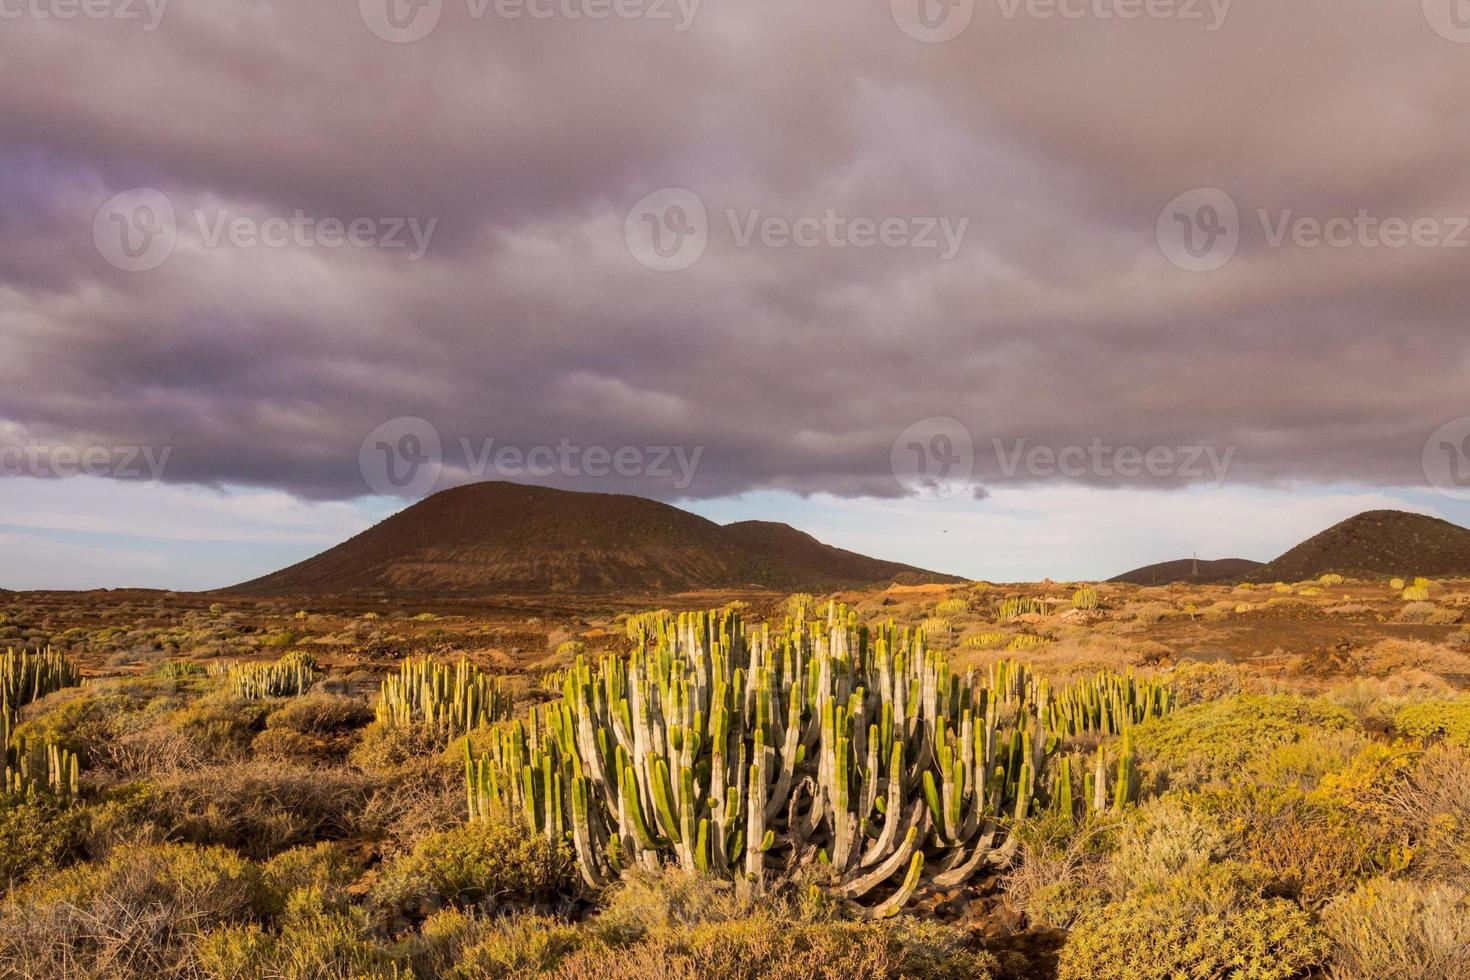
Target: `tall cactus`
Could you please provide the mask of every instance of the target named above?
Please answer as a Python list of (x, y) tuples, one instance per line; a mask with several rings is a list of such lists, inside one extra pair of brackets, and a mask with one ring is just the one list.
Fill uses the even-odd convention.
[[(497, 812), (519, 814), (535, 832), (570, 836), (587, 883), (599, 888), (629, 868), (669, 864), (743, 878), (757, 889), (776, 879), (806, 878), (877, 916), (895, 912), (919, 890), (959, 886), (983, 867), (1007, 861), (1016, 844), (1004, 832), (1010, 821), (1027, 817), (1053, 787), (1048, 765), (1072, 713), (1056, 714), (1048, 685), (1018, 663), (1000, 660), (981, 676), (953, 674), (943, 656), (927, 649), (922, 631), (857, 627), (847, 610), (832, 604), (825, 621), (788, 620), (784, 628), (746, 631), (737, 613), (684, 613), (652, 643), (642, 642), (627, 660), (609, 653), (594, 665), (582, 656), (561, 677), (563, 698), (495, 731), (487, 752), (476, 757), (466, 746), (467, 803), (472, 820)], [(1090, 705), (1094, 697), (1067, 690), (1067, 704)]]
[(0, 714), (13, 721), (19, 709), (44, 696), (65, 687), (78, 686), (81, 682), (80, 670), (68, 659), (49, 647), (42, 651), (8, 649), (0, 661)]
[(226, 671), (228, 682), (238, 696), (247, 700), (259, 700), (271, 697), (286, 697), (304, 694), (318, 677), (316, 660), (308, 653), (292, 651), (273, 663), (230, 664)]
[(31, 800), (43, 795), (66, 801), (75, 798), (78, 792), (79, 767), (77, 755), (53, 743), (42, 741), (29, 742), (18, 737), (13, 743), (7, 741), (3, 754), (3, 765), (0, 769), (0, 791), (9, 796)]
[(513, 702), (500, 679), (484, 673), (463, 658), (454, 666), (425, 659), (409, 659), (402, 661), (398, 672), (387, 676), (382, 683), (376, 707), (376, 718), (382, 724), (392, 726), (423, 725), (449, 738), (510, 717)]

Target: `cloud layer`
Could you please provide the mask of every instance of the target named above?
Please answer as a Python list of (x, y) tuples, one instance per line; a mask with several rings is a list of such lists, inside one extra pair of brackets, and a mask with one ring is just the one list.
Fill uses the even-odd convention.
[[(57, 19), (55, 0), (27, 0), (0, 33), (0, 128), (0, 422), (16, 444), (171, 448), (165, 481), (272, 488), (323, 501), (364, 494), (363, 438), (402, 415), (427, 419), (442, 440), (444, 482), (494, 475), (668, 497), (715, 497), (761, 489), (854, 496), (897, 496), (895, 439), (926, 417), (957, 418), (972, 436), (974, 482), (1211, 483), (1209, 472), (1010, 472), (996, 446), (1231, 450), (1228, 482), (1266, 485), (1293, 481), (1422, 484), (1424, 440), (1446, 420), (1465, 414), (1470, 236), (1455, 220), (1470, 215), (1470, 128), (1463, 119), (1470, 53), (1436, 5), (1349, 0), (1211, 5), (1066, 0), (1062, 17), (1040, 2), (980, 1), (963, 33), (940, 45), (914, 39), (918, 3), (625, 0), (635, 17), (589, 18), (599, 0), (519, 5), (442, 0), (432, 32), (411, 44), (383, 40), (375, 1), (167, 4), (153, 30), (132, 19)], [(1223, 190), (1241, 217), (1233, 258), (1208, 273), (1180, 269), (1165, 206), (1195, 187)], [(708, 217), (703, 254), (678, 272), (641, 264), (635, 204), (666, 187), (692, 191)], [(98, 208), (135, 187), (160, 191), (174, 211), (172, 253), (147, 272), (118, 269)], [(692, 482), (616, 465), (500, 473), (493, 451), (565, 444), (581, 447), (701, 450)], [(966, 224), (953, 258), (921, 244), (926, 228)], [(411, 222), (432, 231), (421, 259), (387, 241)], [(1418, 242), (1395, 247), (1387, 218), (1420, 225)], [(1333, 220), (1342, 242), (1314, 246), (1311, 223)], [(1189, 207), (1192, 242), (1211, 242), (1206, 213)]]

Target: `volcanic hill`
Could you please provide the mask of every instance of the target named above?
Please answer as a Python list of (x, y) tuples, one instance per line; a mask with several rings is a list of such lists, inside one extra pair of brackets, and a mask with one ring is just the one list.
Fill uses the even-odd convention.
[(1470, 575), (1470, 530), (1438, 518), (1395, 510), (1377, 510), (1356, 515), (1310, 538), (1259, 569), (1251, 576), (1260, 581), (1303, 581), (1329, 572), (1357, 577)]
[(498, 592), (672, 592), (697, 589), (760, 588), (820, 591), (894, 583), (962, 582), (959, 578), (869, 557), (829, 546), (785, 524), (749, 521), (724, 526), (661, 502), (635, 496), (565, 491), (496, 481), (472, 484), (439, 492), (315, 557), (225, 591), (249, 594), (327, 594), (376, 591), (479, 593)]

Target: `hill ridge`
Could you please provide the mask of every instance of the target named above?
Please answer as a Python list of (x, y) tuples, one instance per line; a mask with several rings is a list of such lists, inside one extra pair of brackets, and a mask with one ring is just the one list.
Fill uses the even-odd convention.
[(490, 480), (444, 490), (410, 506), (332, 548), (296, 564), (222, 591), (251, 594), (317, 594), (376, 591), (670, 592), (701, 588), (833, 589), (886, 582), (959, 582), (963, 579), (830, 547), (789, 525), (765, 521), (745, 521), (723, 526), (668, 504), (634, 495), (569, 491)]

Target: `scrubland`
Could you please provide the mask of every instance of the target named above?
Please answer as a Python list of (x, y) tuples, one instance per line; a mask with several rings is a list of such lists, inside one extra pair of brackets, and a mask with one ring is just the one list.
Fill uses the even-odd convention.
[[(106, 598), (9, 602), (3, 642), (31, 652), (50, 646), (86, 677), (25, 675), (19, 651), (6, 665), (7, 791), (0, 807), (0, 973), (21, 977), (662, 977), (1465, 978), (1470, 968), (1470, 640), (1458, 623), (1470, 600), (1463, 583), (1316, 582), (1234, 588), (1041, 585), (903, 589), (840, 596), (855, 623), (919, 630), (956, 677), (1024, 661), (1057, 692), (1103, 675), (1168, 690), (1168, 709), (1107, 730), (1048, 736), (1047, 758), (1103, 759), (1108, 784), (1127, 784), (1121, 798), (1093, 808), (1031, 772), (1036, 791), (997, 815), (994, 859), (958, 887), (915, 887), (892, 915), (877, 916), (821, 887), (820, 861), (752, 888), (739, 871), (688, 870), (673, 856), (593, 884), (571, 834), (550, 833), (503, 797), (491, 807), (466, 789), (466, 758), (493, 752), (511, 719), (550, 718), (578, 665), (635, 648), (640, 618), (612, 612), (505, 614), (328, 611), (153, 601), (115, 616)], [(822, 617), (830, 596), (746, 597), (736, 602), (748, 623)], [(464, 653), (481, 670), (447, 681)], [(901, 893), (902, 868), (879, 891)]]

